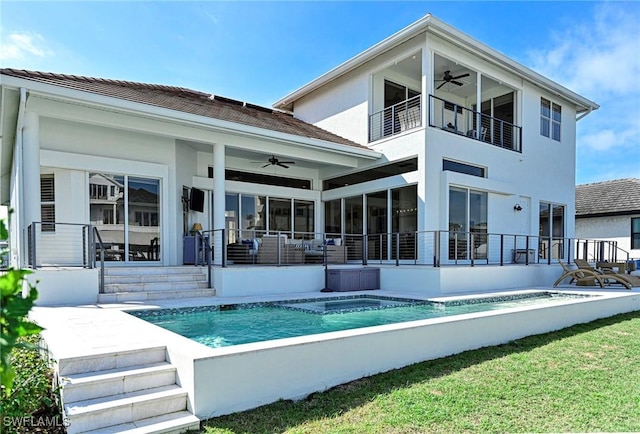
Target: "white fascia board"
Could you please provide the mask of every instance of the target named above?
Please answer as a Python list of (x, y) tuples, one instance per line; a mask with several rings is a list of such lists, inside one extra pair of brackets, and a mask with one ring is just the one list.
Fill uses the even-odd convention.
[(522, 77), (553, 94), (560, 96), (574, 103), (578, 108), (578, 112), (588, 112), (599, 109), (599, 105), (530, 69), (499, 52), (454, 28), (431, 15), (427, 15), (419, 20), (371, 47), (274, 103), (273, 108), (285, 108), (298, 99), (380, 55), (403, 43), (421, 32), (428, 30), (461, 47), (466, 50), (479, 55), (485, 59)]
[(156, 106), (68, 88), (17, 77), (2, 75), (2, 86), (10, 88), (27, 88), (29, 93), (76, 103), (80, 103), (136, 115), (142, 115), (162, 120), (177, 122), (194, 126), (207, 128), (218, 131), (244, 135), (250, 137), (265, 138), (299, 146), (314, 148), (320, 150), (367, 159), (378, 159), (382, 157), (382, 153), (372, 150), (353, 147), (323, 140), (305, 137), (213, 118), (183, 112)]

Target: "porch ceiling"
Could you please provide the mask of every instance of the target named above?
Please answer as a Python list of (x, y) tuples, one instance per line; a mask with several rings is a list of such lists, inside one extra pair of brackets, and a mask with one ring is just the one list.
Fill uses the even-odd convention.
[[(230, 145), (225, 146), (225, 156), (230, 160), (242, 161), (242, 165), (248, 165), (259, 171), (264, 165), (268, 163), (268, 159), (274, 156), (282, 161), (294, 161), (295, 169), (309, 169), (318, 170), (337, 167), (351, 168), (358, 167), (361, 163), (358, 158), (353, 156), (329, 151), (330, 150), (323, 151), (315, 149), (308, 149), (274, 143), (267, 143), (262, 141), (254, 143), (255, 148)], [(212, 153), (212, 145), (207, 143), (201, 143), (181, 140), (181, 142), (194, 149), (199, 152), (208, 153)]]

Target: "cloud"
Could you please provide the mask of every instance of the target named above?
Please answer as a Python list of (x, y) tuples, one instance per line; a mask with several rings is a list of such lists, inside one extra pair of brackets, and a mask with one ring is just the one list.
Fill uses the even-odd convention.
[(638, 92), (638, 84), (640, 77), (640, 10), (626, 2), (613, 2), (599, 5), (595, 7), (589, 21), (574, 24), (566, 27), (554, 35), (555, 44), (545, 49), (529, 52), (533, 68), (578, 92), (596, 97), (610, 93), (622, 95), (632, 92)]
[(9, 34), (3, 39), (2, 46), (2, 50), (0, 50), (0, 60), (5, 61), (9, 61), (24, 60), (34, 56), (41, 58), (50, 57), (54, 54), (52, 50), (48, 48), (47, 42), (40, 34), (27, 32), (23, 33), (14, 32)]

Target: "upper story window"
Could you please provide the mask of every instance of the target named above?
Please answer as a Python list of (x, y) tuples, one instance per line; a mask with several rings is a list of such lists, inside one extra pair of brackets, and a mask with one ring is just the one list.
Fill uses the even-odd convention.
[(420, 92), (411, 89), (403, 85), (392, 82), (388, 80), (384, 80), (384, 107), (386, 108), (420, 95)]
[(479, 177), (486, 177), (486, 173), (485, 168), (477, 166), (454, 161), (443, 159), (443, 171), (451, 171)]
[(552, 138), (553, 140), (560, 141), (561, 139), (561, 106), (544, 98), (541, 98), (541, 109), (540, 113), (541, 117), (540, 124), (540, 134), (546, 137)]

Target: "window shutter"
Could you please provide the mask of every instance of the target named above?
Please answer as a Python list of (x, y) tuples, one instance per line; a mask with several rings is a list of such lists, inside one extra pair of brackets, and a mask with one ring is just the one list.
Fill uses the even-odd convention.
[(55, 225), (51, 224), (44, 224), (47, 223), (55, 223), (55, 179), (53, 175), (41, 175), (40, 181), (41, 193), (41, 218), (42, 226), (41, 230), (45, 232), (51, 232), (55, 231)]

